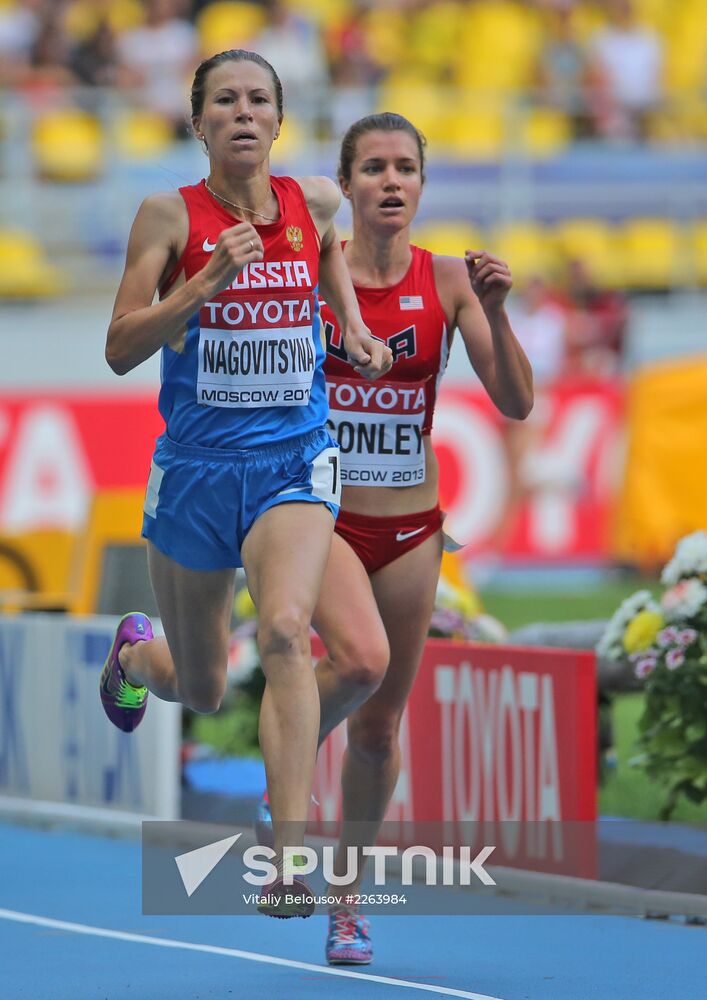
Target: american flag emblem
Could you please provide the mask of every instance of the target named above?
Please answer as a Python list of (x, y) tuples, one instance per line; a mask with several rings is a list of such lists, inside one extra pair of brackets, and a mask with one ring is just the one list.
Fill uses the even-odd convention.
[(423, 300), (422, 296), (417, 295), (415, 296), (400, 296), (399, 301), (399, 306), (401, 310), (418, 310), (423, 308)]

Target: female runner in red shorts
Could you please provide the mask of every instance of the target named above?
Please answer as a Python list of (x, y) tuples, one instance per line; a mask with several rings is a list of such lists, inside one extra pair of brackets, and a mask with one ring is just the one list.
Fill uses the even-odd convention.
[[(325, 306), (321, 317), (327, 337), (326, 371), (330, 410), (329, 428), (341, 449), (343, 498), (314, 623), (329, 652), (315, 669), (321, 700), (320, 742), (342, 719), (348, 718), (348, 745), (343, 764), (343, 827), (336, 870), (346, 873), (346, 846), (362, 846), (362, 828), (370, 845), (389, 804), (399, 773), (398, 728), (423, 649), (434, 604), (443, 547), (442, 520), (438, 498), (438, 466), (430, 439), (435, 399), (454, 331), (458, 329), (471, 364), (494, 403), (507, 418), (523, 420), (533, 405), (532, 371), (510, 325), (503, 305), (513, 282), (507, 264), (485, 251), (469, 250), (464, 260), (436, 255), (410, 244), (410, 227), (417, 210), (424, 182), (424, 140), (408, 119), (386, 112), (353, 123), (343, 139), (338, 173), (341, 189), (353, 208), (353, 237), (343, 248), (365, 324), (393, 350), (391, 374), (371, 385), (348, 366), (340, 330), (334, 313)], [(343, 907), (331, 912), (327, 950), (329, 963), (368, 963), (373, 955), (366, 922), (355, 909)]]

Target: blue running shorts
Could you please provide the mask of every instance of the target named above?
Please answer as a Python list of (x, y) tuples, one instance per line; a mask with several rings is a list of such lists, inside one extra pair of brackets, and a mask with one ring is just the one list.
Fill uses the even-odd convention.
[(142, 535), (153, 543), (162, 553), (188, 569), (213, 570), (241, 566), (240, 549), (248, 532), (258, 517), (273, 506), (289, 502), (324, 503), (336, 519), (340, 501), (339, 449), (326, 429), (318, 429), (300, 437), (254, 449), (228, 450), (177, 444), (163, 434), (157, 441), (145, 497)]

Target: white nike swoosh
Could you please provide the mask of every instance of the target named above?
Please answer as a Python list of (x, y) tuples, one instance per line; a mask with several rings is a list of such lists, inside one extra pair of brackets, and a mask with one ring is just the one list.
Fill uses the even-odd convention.
[(211, 243), (207, 237), (204, 241), (202, 248), (204, 252), (213, 252), (216, 246), (216, 243)]
[(242, 834), (235, 835), (174, 857), (185, 889), (189, 898), (208, 876)]
[(396, 535), (396, 541), (402, 542), (416, 535), (425, 530), (425, 526), (419, 528), (412, 531), (406, 532), (401, 532), (399, 531)]

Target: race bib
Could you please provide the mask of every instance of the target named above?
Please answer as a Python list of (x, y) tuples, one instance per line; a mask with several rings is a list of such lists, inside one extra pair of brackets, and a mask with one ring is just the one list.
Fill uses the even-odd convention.
[(425, 381), (412, 383), (350, 381), (330, 375), (327, 379), (327, 391), (330, 410), (328, 426), (340, 448), (342, 484), (382, 487), (407, 486), (425, 482), (425, 456), (422, 431), (425, 414)]
[(306, 299), (259, 299), (254, 296), (237, 302), (207, 303), (200, 311), (200, 331), (198, 357), (197, 402), (202, 405), (224, 407), (247, 407), (306, 406), (309, 402), (316, 361), (312, 332), (311, 302)]

